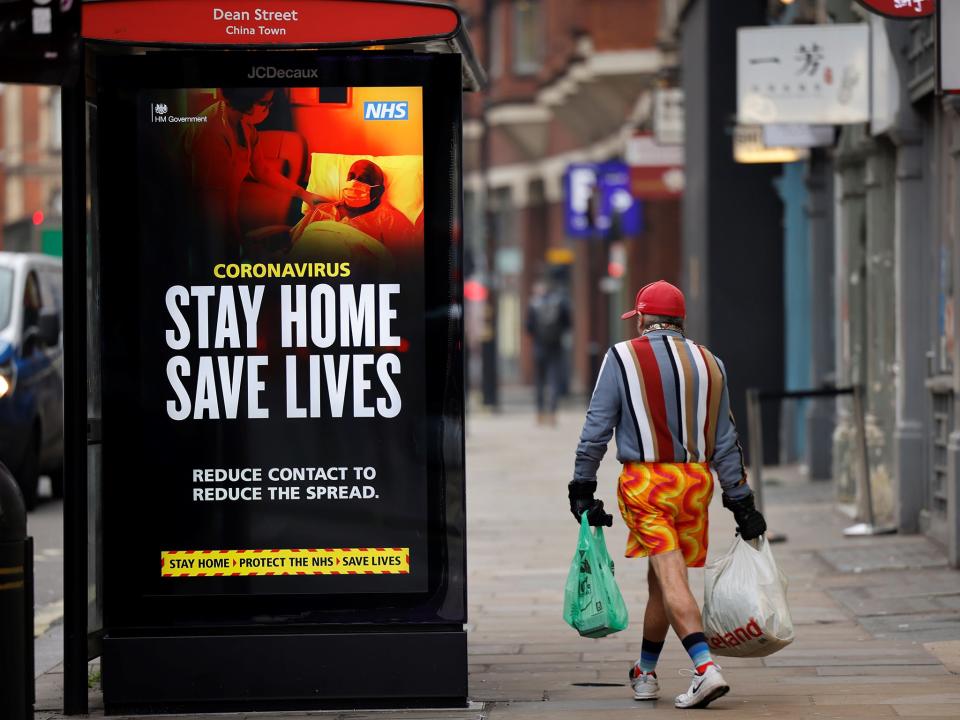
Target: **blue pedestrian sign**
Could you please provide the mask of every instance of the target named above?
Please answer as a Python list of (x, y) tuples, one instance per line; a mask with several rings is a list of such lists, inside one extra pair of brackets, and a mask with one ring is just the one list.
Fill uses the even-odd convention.
[(567, 235), (573, 238), (611, 238), (614, 234), (627, 235), (638, 235), (642, 230), (642, 217), (641, 204), (631, 195), (629, 169), (626, 164), (618, 161), (612, 161), (600, 164), (580, 163), (569, 165), (565, 176), (565, 228)]

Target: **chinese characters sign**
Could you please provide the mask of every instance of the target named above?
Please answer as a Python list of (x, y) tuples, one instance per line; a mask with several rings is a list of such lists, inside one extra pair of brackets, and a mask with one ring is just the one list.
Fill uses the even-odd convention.
[[(960, 0), (945, 0), (940, 4), (939, 21), (939, 36), (937, 45), (939, 53), (939, 82), (941, 90), (946, 93), (960, 93), (960, 43), (955, 41), (960, 31)], [(955, 40), (947, 41), (948, 37)]]
[(936, 0), (857, 0), (860, 4), (876, 14), (895, 19), (915, 19), (933, 15), (936, 9)]
[(780, 123), (845, 124), (869, 121), (869, 26), (865, 24), (826, 25), (753, 28), (741, 28), (738, 32), (738, 120), (742, 123), (764, 124)]

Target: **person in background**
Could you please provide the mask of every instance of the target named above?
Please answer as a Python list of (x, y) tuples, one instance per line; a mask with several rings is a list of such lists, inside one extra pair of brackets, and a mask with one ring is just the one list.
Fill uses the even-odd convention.
[(606, 353), (591, 400), (576, 453), (574, 477), (567, 487), (571, 511), (578, 522), (585, 512), (591, 525), (611, 524), (613, 518), (603, 510), (603, 502), (594, 498), (597, 470), (616, 428), (617, 458), (623, 465), (618, 488), (619, 508), (629, 531), (626, 557), (649, 557), (649, 597), (645, 611), (641, 655), (629, 672), (635, 700), (655, 700), (660, 694), (655, 667), (671, 625), (690, 656), (693, 667), (690, 689), (675, 698), (676, 708), (703, 708), (730, 690), (713, 659), (703, 632), (701, 613), (688, 584), (687, 567), (703, 567), (707, 554), (708, 508), (717, 478), (723, 492), (723, 505), (733, 512), (741, 538), (750, 541), (766, 532), (766, 522), (756, 507), (747, 480), (737, 431), (730, 408), (726, 370), (719, 358), (684, 336), (685, 300), (681, 290), (662, 280), (643, 287), (637, 294), (634, 308), (621, 316), (625, 319), (636, 317), (638, 337), (615, 345)]
[(535, 283), (527, 311), (526, 329), (533, 341), (535, 385), (538, 424), (555, 425), (558, 401), (562, 384), (563, 358), (563, 339), (571, 324), (569, 305), (565, 295), (557, 285), (540, 280)]

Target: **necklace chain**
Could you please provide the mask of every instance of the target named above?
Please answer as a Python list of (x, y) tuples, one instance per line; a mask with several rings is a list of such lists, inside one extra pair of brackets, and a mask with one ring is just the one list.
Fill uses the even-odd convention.
[(655, 323), (645, 328), (642, 334), (645, 335), (651, 332), (661, 330), (668, 330), (677, 332), (683, 335), (683, 331), (679, 326), (669, 323)]

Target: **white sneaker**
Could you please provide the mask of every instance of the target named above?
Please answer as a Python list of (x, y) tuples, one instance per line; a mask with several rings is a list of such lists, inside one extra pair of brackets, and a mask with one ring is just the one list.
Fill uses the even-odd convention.
[(634, 699), (638, 701), (655, 700), (659, 697), (659, 684), (657, 676), (653, 673), (646, 673), (640, 670), (638, 666), (634, 665), (629, 674), (630, 684), (634, 691)]
[(719, 667), (711, 664), (702, 675), (690, 670), (681, 672), (681, 674), (692, 673), (692, 679), (690, 687), (687, 692), (679, 695), (675, 699), (675, 707), (683, 709), (692, 708), (703, 708), (713, 701), (728, 693), (730, 688), (719, 671)]

